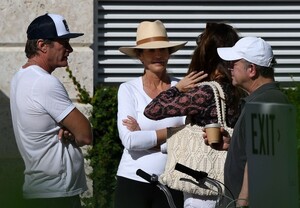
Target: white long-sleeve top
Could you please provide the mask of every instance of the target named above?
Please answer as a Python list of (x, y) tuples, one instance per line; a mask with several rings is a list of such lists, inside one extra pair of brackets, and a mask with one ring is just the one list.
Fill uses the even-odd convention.
[[(146, 106), (152, 99), (147, 95), (143, 89), (142, 77), (137, 78), (121, 84), (118, 93), (118, 126), (119, 136), (124, 147), (123, 154), (118, 168), (117, 175), (138, 181), (142, 181), (145, 182), (145, 180), (136, 175), (136, 170), (141, 169), (150, 174), (155, 174), (159, 175), (163, 173), (166, 163), (167, 155), (157, 150), (150, 150), (157, 145), (157, 139), (156, 130), (168, 127), (178, 126), (184, 124), (185, 116), (162, 119), (157, 121), (151, 120), (144, 116), (144, 110)], [(141, 129), (140, 131), (130, 131), (122, 124), (122, 120), (127, 118), (128, 115), (134, 117), (137, 121)], [(171, 86), (173, 86), (179, 81), (176, 79), (171, 77)]]

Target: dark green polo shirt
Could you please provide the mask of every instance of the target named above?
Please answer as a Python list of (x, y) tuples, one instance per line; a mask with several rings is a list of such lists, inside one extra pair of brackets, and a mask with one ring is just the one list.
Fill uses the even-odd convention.
[[(235, 126), (227, 156), (225, 164), (224, 177), (226, 187), (231, 191), (235, 199), (237, 199), (239, 195), (242, 186), (244, 171), (245, 164), (247, 160), (246, 155), (246, 141), (245, 128), (247, 128), (245, 125), (245, 111), (244, 107), (245, 103), (253, 102), (274, 103), (280, 103), (284, 104), (289, 103), (287, 96), (279, 89), (279, 85), (276, 81), (271, 83), (265, 84), (260, 87), (250, 95), (242, 99), (242, 111), (240, 116)], [(227, 196), (232, 197), (228, 191), (226, 193)]]

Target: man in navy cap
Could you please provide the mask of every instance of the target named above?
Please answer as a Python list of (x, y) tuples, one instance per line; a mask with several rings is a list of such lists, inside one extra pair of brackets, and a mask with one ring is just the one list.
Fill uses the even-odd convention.
[[(51, 74), (57, 67), (66, 67), (68, 64), (68, 56), (73, 50), (69, 43), (69, 39), (84, 35), (81, 33), (71, 33), (65, 20), (61, 15), (53, 14), (45, 14), (34, 19), (27, 29), (27, 40), (25, 48), (26, 57), (29, 59), (14, 76), (11, 82), (11, 90), (10, 94), (11, 102), (11, 111), (15, 136), (18, 147), (25, 164), (23, 192), (27, 207), (60, 208), (60, 207), (69, 208), (81, 207), (79, 195), (87, 190), (84, 168), (84, 161), (80, 146), (87, 145), (92, 143), (92, 133), (91, 126), (87, 118), (74, 106), (61, 82)], [(66, 135), (59, 133), (63, 129), (71, 134)], [(64, 135), (61, 139), (59, 135)]]

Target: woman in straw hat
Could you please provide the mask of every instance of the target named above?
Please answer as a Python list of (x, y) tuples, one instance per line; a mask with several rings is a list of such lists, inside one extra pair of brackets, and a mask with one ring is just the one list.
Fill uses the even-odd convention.
[[(139, 59), (144, 67), (144, 74), (140, 77), (124, 83), (120, 85), (118, 93), (118, 125), (119, 135), (123, 145), (124, 149), (117, 173), (117, 184), (115, 200), (115, 208), (169, 208), (167, 200), (162, 191), (150, 184), (140, 177), (136, 175), (136, 170), (141, 169), (151, 174), (155, 174), (159, 175), (164, 171), (167, 156), (161, 152), (161, 145), (165, 142), (166, 136), (166, 127), (173, 126), (178, 126), (184, 123), (185, 117), (166, 118), (159, 121), (154, 121), (147, 118), (143, 114), (145, 106), (155, 97), (160, 93), (168, 89), (176, 84), (177, 80), (171, 77), (167, 74), (167, 64), (171, 54), (175, 52), (184, 46), (186, 42), (177, 43), (168, 41), (166, 30), (161, 21), (145, 21), (140, 23), (137, 29), (136, 46), (132, 47), (122, 47), (118, 50), (131, 57)], [(177, 207), (183, 207), (183, 202), (182, 193), (171, 189)], [(200, 76), (198, 82), (201, 78), (202, 72), (194, 75)], [(192, 87), (194, 83), (190, 83)]]
[[(189, 77), (190, 73), (203, 70), (209, 76), (202, 81), (217, 81), (221, 86), (225, 94), (226, 112), (226, 122), (229, 127), (234, 127), (239, 115), (238, 103), (241, 97), (244, 93), (239, 89), (233, 86), (230, 72), (228, 69), (230, 65), (218, 56), (217, 51), (217, 47), (231, 47), (238, 41), (239, 37), (235, 29), (224, 23), (207, 23), (206, 28), (197, 38), (197, 46), (192, 57), (187, 76), (184, 78), (173, 87), (159, 94), (145, 109), (145, 116), (154, 120), (158, 120), (176, 116), (187, 116), (192, 123), (201, 126), (211, 123), (218, 123), (216, 104), (213, 91), (211, 87), (207, 85), (200, 85), (190, 90), (185, 90), (186, 81)], [(212, 208), (216, 207), (217, 195), (212, 196), (204, 195), (199, 196), (185, 193), (184, 208)], [(216, 169), (208, 170), (209, 177), (213, 177), (220, 173)], [(210, 153), (211, 160), (212, 162), (215, 155)], [(159, 107), (167, 110), (158, 111)]]

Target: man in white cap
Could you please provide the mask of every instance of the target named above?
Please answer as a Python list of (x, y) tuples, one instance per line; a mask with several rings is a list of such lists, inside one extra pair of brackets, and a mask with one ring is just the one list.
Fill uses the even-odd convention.
[[(271, 46), (267, 42), (260, 38), (254, 37), (244, 37), (237, 42), (233, 47), (219, 48), (217, 49), (220, 57), (224, 60), (232, 62), (229, 70), (231, 70), (232, 80), (233, 85), (241, 88), (249, 94), (246, 98), (242, 99), (241, 108), (248, 102), (261, 102), (284, 103), (288, 103), (288, 99), (280, 90), (278, 84), (274, 80), (274, 72), (273, 65), (275, 62)], [(226, 150), (228, 149), (228, 152), (225, 164), (225, 184), (232, 193), (234, 198), (237, 199), (237, 206), (248, 206), (248, 184), (246, 148), (245, 121), (245, 113), (243, 108), (241, 113), (241, 114), (234, 128), (234, 132), (230, 141), (224, 139), (224, 143), (221, 149)], [(227, 192), (227, 196), (231, 197), (231, 195)]]
[[(61, 15), (53, 14), (45, 14), (34, 19), (29, 26), (27, 30), (27, 40), (25, 50), (26, 56), (28, 60), (14, 76), (11, 82), (11, 90), (10, 95), (12, 119), (15, 136), (18, 147), (25, 164), (25, 178), (23, 188), (23, 193), (25, 200), (25, 207), (35, 208), (39, 207), (48, 208), (73, 208), (81, 207), (79, 195), (87, 189), (84, 167), (84, 161), (80, 146), (91, 144), (92, 140), (92, 133), (91, 126), (87, 118), (74, 106), (61, 82), (50, 74), (58, 67), (64, 67), (68, 65), (68, 56), (73, 50), (69, 43), (69, 39), (84, 35), (81, 33), (70, 33), (68, 26), (65, 20)], [(61, 138), (59, 137), (62, 128), (71, 133)]]

